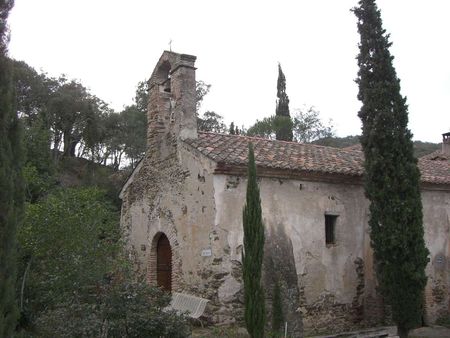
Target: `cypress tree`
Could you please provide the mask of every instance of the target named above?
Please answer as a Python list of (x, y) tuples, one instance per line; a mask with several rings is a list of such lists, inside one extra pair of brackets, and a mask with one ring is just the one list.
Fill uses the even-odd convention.
[(393, 320), (397, 325), (400, 337), (407, 337), (408, 331), (420, 322), (423, 309), (423, 291), (426, 284), (425, 268), (428, 261), (428, 251), (425, 246), (422, 219), (422, 208), (420, 192), (420, 174), (413, 152), (412, 134), (407, 127), (408, 115), (406, 100), (400, 93), (400, 81), (393, 66), (393, 58), (389, 51), (389, 36), (382, 27), (381, 15), (374, 0), (359, 0), (359, 6), (353, 9), (358, 21), (358, 28), (360, 39), (358, 60), (359, 70), (357, 80), (359, 87), (358, 99), (363, 103), (358, 115), (362, 121), (362, 131), (361, 142), (365, 156), (365, 193), (370, 202), (370, 218), (371, 244), (373, 248), (380, 288), (385, 300), (391, 305)]
[(229, 129), (229, 134), (234, 135), (236, 134), (234, 122), (231, 122)]
[(248, 178), (246, 198), (246, 203), (243, 210), (244, 250), (242, 254), (244, 287), (245, 321), (248, 332), (252, 338), (260, 338), (264, 336), (265, 316), (264, 293), (260, 282), (261, 278), (262, 264), (264, 248), (264, 229), (262, 221), (261, 203), (258, 185), (256, 175), (256, 168), (253, 147), (250, 142), (248, 157)]
[(282, 304), (280, 283), (277, 279), (274, 283), (273, 289), (272, 302), (272, 329), (274, 333), (279, 333), (281, 330), (284, 319)]
[(278, 64), (278, 71), (279, 71), (277, 83), (277, 90), (276, 111), (276, 118), (281, 126), (276, 131), (276, 140), (292, 141), (293, 138), (292, 123), (289, 110), (289, 99), (286, 93), (286, 79), (280, 64)]
[(18, 119), (14, 109), (14, 104), (12, 78), (12, 65), (7, 55), (8, 30), (6, 22), (9, 12), (13, 5), (13, 1), (3, 0), (0, 4), (0, 337), (11, 337), (15, 329), (18, 316), (18, 310), (15, 295), (16, 269), (16, 235), (17, 225), (22, 216), (24, 194), (21, 174), (22, 156), (21, 137)]

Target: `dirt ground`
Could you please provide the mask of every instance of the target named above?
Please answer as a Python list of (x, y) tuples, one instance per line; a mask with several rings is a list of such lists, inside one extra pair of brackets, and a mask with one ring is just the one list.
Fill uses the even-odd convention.
[[(206, 328), (195, 328), (193, 331), (192, 337), (199, 338), (247, 338), (249, 337), (245, 329), (246, 328), (234, 327), (210, 327)], [(442, 326), (433, 326), (431, 327), (424, 327), (416, 329), (410, 332), (409, 337), (412, 338), (450, 338), (450, 329)]]
[(448, 328), (441, 326), (433, 326), (431, 327), (425, 327), (419, 328), (414, 330), (409, 333), (409, 337), (414, 338), (450, 338), (450, 328)]

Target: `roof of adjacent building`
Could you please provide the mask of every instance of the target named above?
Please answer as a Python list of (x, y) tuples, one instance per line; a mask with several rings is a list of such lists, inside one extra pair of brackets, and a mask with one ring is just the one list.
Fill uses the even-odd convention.
[[(360, 150), (348, 148), (343, 149), (317, 145), (273, 140), (237, 135), (229, 135), (213, 133), (199, 132), (197, 139), (188, 139), (184, 141), (204, 155), (218, 164), (215, 172), (226, 172), (233, 168), (242, 168), (247, 166), (248, 146), (249, 142), (253, 143), (257, 168), (280, 171), (293, 174), (297, 173), (321, 175), (327, 176), (334, 175), (353, 177), (362, 177), (363, 171), (364, 154)], [(437, 184), (450, 184), (450, 158), (436, 156), (431, 158), (429, 155), (419, 159), (419, 166), (422, 176), (422, 182)]]

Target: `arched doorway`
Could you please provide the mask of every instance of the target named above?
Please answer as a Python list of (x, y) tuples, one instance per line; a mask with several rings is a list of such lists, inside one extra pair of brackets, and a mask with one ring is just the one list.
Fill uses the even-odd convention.
[(157, 244), (156, 266), (157, 268), (157, 286), (162, 287), (163, 290), (171, 292), (172, 288), (172, 252), (169, 240), (168, 239), (165, 234), (160, 234)]

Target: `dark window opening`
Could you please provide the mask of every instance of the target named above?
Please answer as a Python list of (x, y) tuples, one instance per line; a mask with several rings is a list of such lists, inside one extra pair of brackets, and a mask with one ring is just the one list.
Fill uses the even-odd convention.
[(325, 241), (327, 245), (334, 244), (336, 243), (335, 233), (336, 223), (338, 216), (336, 215), (325, 215)]

